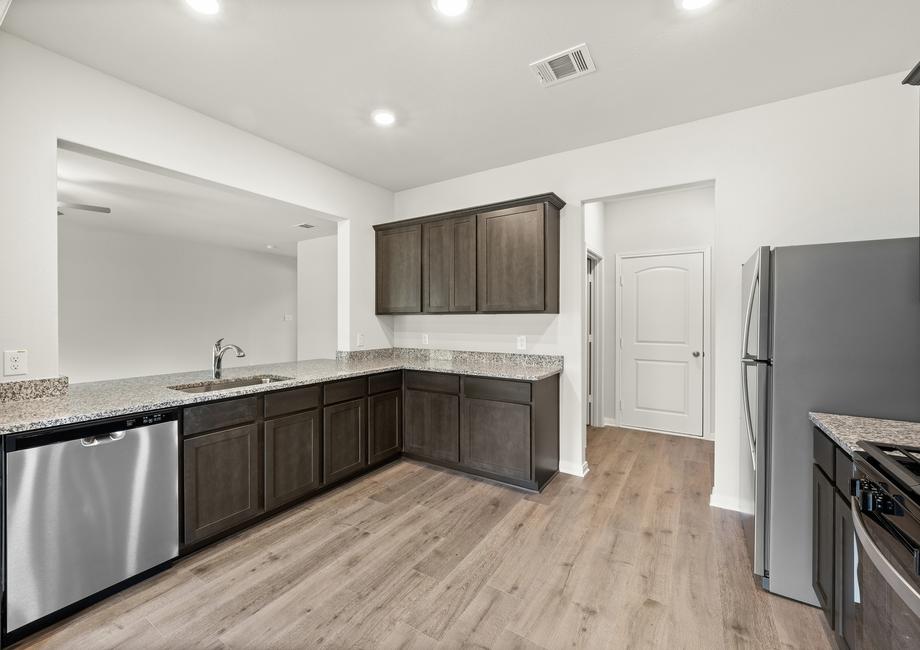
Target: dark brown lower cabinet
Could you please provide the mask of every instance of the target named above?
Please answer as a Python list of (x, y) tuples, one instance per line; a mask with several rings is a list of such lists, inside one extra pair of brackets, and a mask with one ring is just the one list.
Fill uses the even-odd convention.
[(400, 433), (402, 418), (402, 390), (394, 390), (380, 394), (372, 395), (368, 398), (368, 464), (374, 464), (398, 455), (401, 451)]
[(838, 490), (835, 495), (835, 547), (834, 551), (835, 565), (834, 575), (835, 593), (834, 611), (835, 615), (835, 630), (838, 636), (842, 638), (843, 644), (838, 638), (838, 644), (850, 648), (855, 648), (859, 627), (859, 614), (855, 591), (856, 579), (856, 552), (855, 533), (849, 501)]
[(813, 586), (820, 605), (826, 616), (830, 627), (834, 628), (834, 523), (835, 519), (834, 512), (835, 495), (833, 483), (821, 470), (816, 463), (813, 468)]
[(405, 379), (404, 451), (407, 455), (533, 490), (541, 490), (558, 471), (559, 455), (559, 376), (555, 375), (538, 381), (525, 381), (406, 370)]
[(465, 466), (509, 478), (527, 480), (531, 479), (531, 409), (529, 405), (467, 397), (464, 401), (461, 421), (460, 462)]
[(189, 544), (203, 540), (240, 524), (262, 513), (262, 470), (258, 423), (217, 431), (184, 440), (184, 543)]
[(404, 451), (424, 458), (455, 463), (459, 462), (459, 428), (460, 424), (459, 411), (459, 395), (420, 390), (405, 390), (405, 413)]
[(815, 428), (813, 434), (814, 441), (813, 488), (813, 548), (812, 565), (814, 591), (834, 636), (834, 643), (839, 648), (857, 648), (858, 644), (861, 606), (857, 601), (856, 548), (855, 532), (850, 507), (851, 482), (853, 475), (853, 462), (849, 455), (819, 429)]
[(323, 438), (324, 482), (330, 484), (360, 472), (367, 466), (366, 433), (366, 397), (323, 407)]
[(183, 409), (183, 553), (342, 481), (403, 455), (540, 491), (558, 470), (559, 376), (531, 382), (423, 371), (399, 370), (372, 375), (192, 406)]
[(321, 418), (319, 408), (300, 413), (266, 421), (264, 425), (265, 455), (265, 507), (269, 510), (298, 499), (318, 489), (321, 485), (320, 451), (321, 447)]

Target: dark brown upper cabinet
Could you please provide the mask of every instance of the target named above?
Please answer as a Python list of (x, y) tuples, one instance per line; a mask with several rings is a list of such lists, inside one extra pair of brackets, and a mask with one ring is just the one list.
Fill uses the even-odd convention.
[(559, 228), (558, 215), (547, 214), (546, 204), (542, 203), (480, 213), (478, 217), (478, 300), (480, 312), (558, 312), (558, 282)]
[(421, 240), (422, 230), (421, 223), (383, 230), (376, 231), (376, 313), (382, 314), (421, 313)]
[(476, 312), (476, 215), (423, 223), (422, 285), (423, 311), (427, 313)]
[(553, 193), (534, 196), (375, 226), (377, 241), (376, 277), (377, 314), (437, 313), (559, 313), (559, 218), (564, 202)]

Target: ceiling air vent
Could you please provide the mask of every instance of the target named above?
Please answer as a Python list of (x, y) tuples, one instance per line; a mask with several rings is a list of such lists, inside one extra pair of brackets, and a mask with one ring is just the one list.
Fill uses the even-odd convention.
[(297, 224), (295, 227), (299, 228), (308, 229), (314, 228), (314, 226), (315, 225), (304, 222), (306, 223)]
[(582, 76), (596, 71), (595, 65), (585, 43), (530, 64), (531, 69), (535, 71), (543, 86), (549, 86)]

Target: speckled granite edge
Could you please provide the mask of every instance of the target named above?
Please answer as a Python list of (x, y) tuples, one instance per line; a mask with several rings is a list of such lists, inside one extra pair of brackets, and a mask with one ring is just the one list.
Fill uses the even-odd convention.
[(388, 359), (392, 359), (394, 355), (394, 348), (377, 348), (373, 349), (347, 351), (340, 350), (336, 352), (336, 361), (354, 362), (372, 361)]
[(486, 357), (492, 359), (502, 359), (500, 363), (451, 359), (401, 359), (389, 358), (360, 361), (321, 359), (224, 368), (224, 378), (238, 379), (260, 375), (271, 375), (291, 378), (283, 381), (223, 389), (212, 392), (192, 393), (169, 389), (173, 386), (209, 383), (210, 371), (198, 371), (72, 384), (63, 396), (4, 403), (0, 404), (0, 435), (84, 422), (206, 402), (396, 370), (412, 370), (498, 378), (522, 381), (540, 381), (564, 372), (561, 356), (555, 364), (537, 365), (512, 362), (523, 355), (507, 355), (503, 357)]
[(862, 450), (858, 441), (863, 441), (920, 447), (920, 422), (913, 422), (813, 412), (809, 414), (809, 419), (841, 447), (851, 455)]
[(418, 348), (401, 348), (398, 347), (351, 351), (337, 351), (336, 359), (342, 361), (377, 361), (388, 360), (416, 362), (439, 361), (498, 365), (511, 364), (532, 367), (556, 366), (563, 363), (564, 358), (559, 355), (549, 355), (518, 353), (470, 351)]
[(0, 383), (0, 403), (53, 397), (58, 397), (66, 393), (69, 383), (67, 376), (60, 377), (37, 379)]

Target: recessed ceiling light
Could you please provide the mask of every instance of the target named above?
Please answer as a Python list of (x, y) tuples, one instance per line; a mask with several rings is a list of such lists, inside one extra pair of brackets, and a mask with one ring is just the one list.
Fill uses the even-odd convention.
[(456, 17), (461, 15), (468, 11), (471, 3), (470, 0), (432, 0), (432, 4), (437, 11), (442, 14), (449, 17)]
[(276, 248), (277, 247), (273, 244), (266, 244), (265, 248), (271, 250)]
[(679, 6), (685, 10), (691, 11), (701, 9), (711, 4), (714, 0), (679, 0)]
[(373, 112), (371, 116), (374, 122), (377, 126), (386, 127), (392, 126), (396, 121), (396, 116), (392, 111), (385, 109), (378, 109)]
[(202, 14), (211, 15), (217, 14), (220, 10), (219, 0), (186, 0), (186, 3), (194, 10)]

